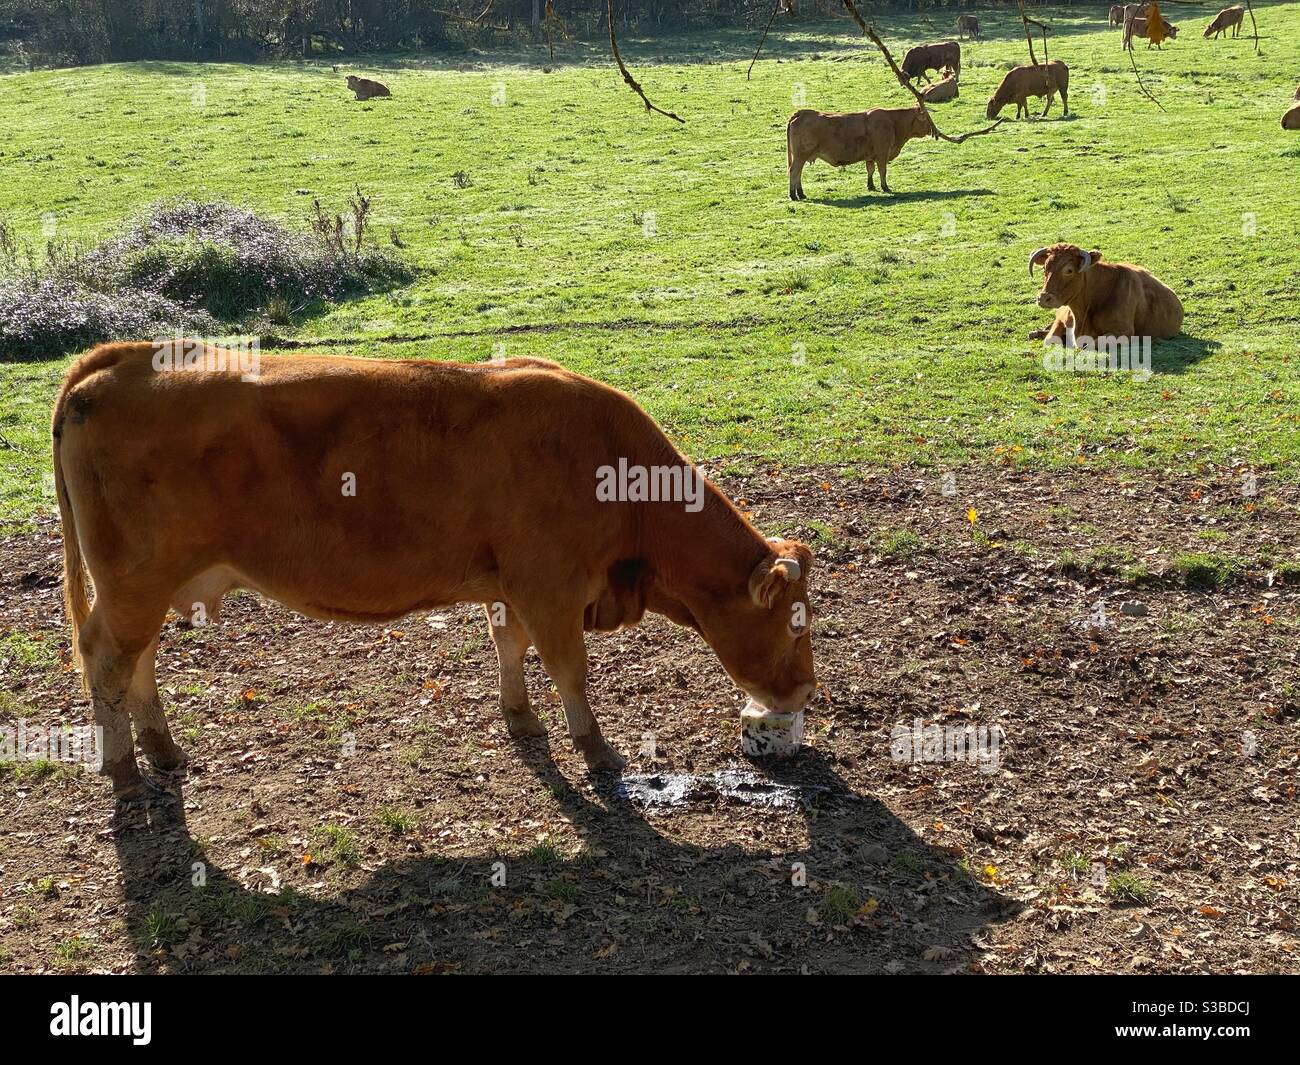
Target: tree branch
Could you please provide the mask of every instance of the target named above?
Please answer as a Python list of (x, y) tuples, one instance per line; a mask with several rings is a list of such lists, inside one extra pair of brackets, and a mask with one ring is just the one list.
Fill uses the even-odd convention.
[(662, 109), (653, 105), (640, 85), (628, 70), (622, 58), (616, 37), (614, 7), (613, 0), (607, 0), (607, 17), (611, 47), (612, 52), (624, 81), (642, 100), (648, 112), (655, 112), (680, 123), (684, 124), (684, 120), (674, 113)]
[(758, 57), (768, 32), (776, 14), (785, 4), (786, 0), (775, 0), (773, 7), (759, 40), (747, 72), (747, 80), (749, 82), (752, 69)]
[(971, 137), (989, 133), (996, 129), (1005, 119), (998, 119), (991, 125), (983, 129), (971, 131), (955, 137), (947, 135), (940, 131), (932, 116), (926, 108), (923, 97), (903, 75), (890, 51), (872, 27), (865, 23), (858, 12), (853, 0), (843, 0), (844, 5), (850, 12), (865, 34), (878, 47), (900, 83), (913, 95), (922, 111), (930, 121), (934, 137), (958, 145)]

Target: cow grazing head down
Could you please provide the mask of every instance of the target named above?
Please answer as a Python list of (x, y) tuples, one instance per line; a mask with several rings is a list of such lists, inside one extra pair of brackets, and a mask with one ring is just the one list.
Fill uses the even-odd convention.
[(1073, 244), (1059, 243), (1053, 246), (1038, 249), (1029, 256), (1028, 272), (1032, 278), (1035, 265), (1042, 265), (1044, 269), (1044, 285), (1037, 298), (1037, 304), (1047, 310), (1072, 305), (1083, 283), (1083, 274), (1102, 258), (1100, 251), (1086, 251)]
[(755, 703), (772, 712), (789, 713), (801, 710), (815, 691), (816, 683), (811, 642), (812, 615), (806, 582), (814, 560), (810, 549), (800, 542), (770, 539), (768, 555), (760, 560), (750, 575), (747, 588), (715, 592), (705, 601), (688, 604), (692, 622), (715, 652), (729, 676)]

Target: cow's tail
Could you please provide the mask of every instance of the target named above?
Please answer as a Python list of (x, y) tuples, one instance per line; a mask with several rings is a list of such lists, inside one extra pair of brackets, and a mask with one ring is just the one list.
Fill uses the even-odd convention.
[[(75, 514), (65, 480), (61, 455), (61, 448), (65, 419), (65, 409), (69, 395), (78, 384), (92, 373), (115, 363), (121, 355), (121, 348), (102, 346), (93, 350), (72, 366), (65, 378), (54, 407), (52, 422), (52, 459), (54, 484), (61, 524), (64, 555), (63, 577), (65, 614), (71, 629), (71, 654), (74, 667), (82, 670), (82, 658), (79, 646), (79, 633), (89, 615), (91, 607), (88, 577), (77, 530)], [(82, 682), (84, 688), (88, 683), (83, 671)]]

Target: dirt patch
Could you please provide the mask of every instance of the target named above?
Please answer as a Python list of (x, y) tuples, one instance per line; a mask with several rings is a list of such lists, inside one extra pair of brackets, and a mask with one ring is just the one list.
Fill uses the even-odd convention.
[[(739, 696), (699, 639), (661, 620), (590, 641), (592, 701), (609, 741), (631, 758), (632, 784), (686, 782), (671, 803), (648, 802), (625, 782), (588, 777), (565, 737), (559, 701), (533, 658), (528, 677), (549, 741), (512, 742), (495, 708), (495, 660), (479, 609), (457, 608), (379, 629), (313, 624), (248, 594), (230, 599), (221, 626), (164, 629), (157, 672), (174, 733), (193, 759), (163, 800), (115, 814), (106, 782), (55, 766), (4, 768), (0, 779), (0, 965), (4, 971), (459, 971), (1299, 972), (1297, 766), (1300, 761), (1296, 486), (1214, 470), (1195, 478), (1093, 472), (1025, 473), (1010, 467), (986, 470), (866, 472), (769, 467), (718, 482), (768, 534), (795, 533), (815, 544), (815, 644), (822, 690), (807, 716), (807, 747), (790, 761), (756, 767), (739, 756)], [(56, 526), (0, 541), (0, 715), (43, 725), (84, 723), (88, 705), (67, 665)], [(750, 802), (717, 783), (737, 780), (772, 803)]]

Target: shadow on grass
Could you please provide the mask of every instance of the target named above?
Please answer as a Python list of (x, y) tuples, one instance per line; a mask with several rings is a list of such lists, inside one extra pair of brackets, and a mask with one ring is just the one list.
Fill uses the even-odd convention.
[[(180, 785), (163, 800), (118, 812), (113, 836), (125, 884), (126, 922), (139, 972), (440, 972), (697, 972), (733, 970), (744, 960), (756, 968), (849, 972), (912, 971), (964, 970), (973, 958), (972, 938), (1014, 912), (1016, 904), (967, 875), (951, 852), (930, 846), (876, 799), (854, 793), (826, 760), (812, 749), (765, 773), (775, 782), (800, 787), (810, 843), (797, 849), (734, 841), (712, 845), (681, 841), (684, 817), (718, 814), (718, 801), (692, 804), (660, 822), (615, 792), (612, 778), (574, 784), (555, 765), (545, 738), (517, 742), (513, 749), (584, 842), (572, 858), (544, 846), (514, 857), (487, 850), (463, 859), (423, 853), (425, 843), (412, 841), (413, 857), (383, 865), (362, 886), (315, 896), (287, 889), (271, 895), (250, 886), (260, 860), (248, 857), (240, 869), (222, 869), (209, 862), (188, 828)], [(747, 840), (761, 841), (771, 812), (739, 804), (726, 809)], [(813, 888), (792, 883), (799, 862)], [(494, 888), (490, 879), (497, 861), (506, 885)], [(860, 914), (864, 925), (832, 931)], [(206, 884), (192, 884), (201, 867)]]
[(810, 196), (803, 202), (841, 208), (858, 208), (871, 205), (887, 205), (891, 203), (901, 203), (935, 201), (994, 195), (994, 191), (984, 188), (970, 189), (942, 190), (926, 190), (911, 192), (868, 192), (856, 197), (834, 199)]
[(1152, 349), (1152, 370), (1154, 374), (1177, 374), (1185, 372), (1220, 349), (1222, 345), (1219, 341), (1182, 334), (1174, 338), (1155, 342)]

